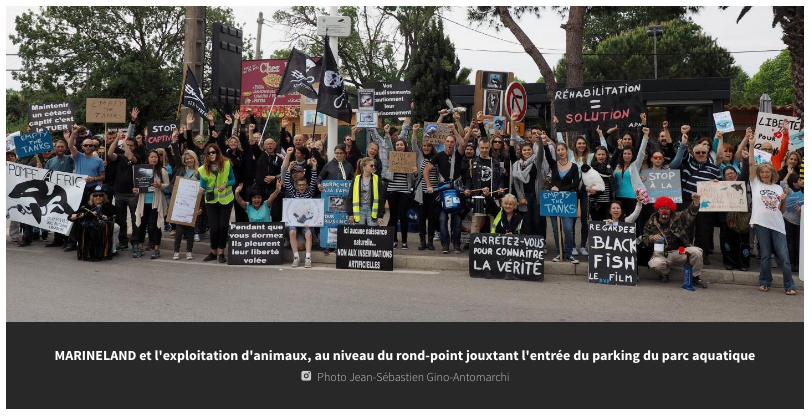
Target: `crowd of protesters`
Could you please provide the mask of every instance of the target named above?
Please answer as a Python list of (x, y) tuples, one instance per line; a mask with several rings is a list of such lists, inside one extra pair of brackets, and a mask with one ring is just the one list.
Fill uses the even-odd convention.
[[(749, 270), (752, 252), (759, 251), (761, 291), (770, 289), (771, 268), (781, 266), (786, 294), (796, 293), (791, 273), (798, 270), (801, 206), (786, 207), (787, 194), (803, 190), (803, 155), (797, 151), (790, 152), (787, 133), (777, 151), (767, 142), (759, 147), (774, 154), (771, 163), (756, 165), (753, 151), (756, 147), (751, 129), (738, 144), (727, 143), (721, 131), (713, 139), (702, 137), (691, 146), (689, 125), (681, 126), (675, 142), (666, 120), (658, 130), (648, 126), (645, 113), (640, 128), (621, 132), (617, 127), (595, 130), (600, 144), (592, 151), (585, 136), (551, 139), (539, 125), (531, 126), (520, 137), (513, 122), (513, 132), (486, 131), (481, 112), (466, 126), (462, 126), (459, 114), (441, 110), (437, 124), (446, 124), (450, 133), (440, 145), (421, 141), (419, 125), (406, 118), (400, 129), (386, 125), (382, 132), (367, 127), (371, 140), (364, 153), (356, 144), (357, 127), (334, 148), (334, 159), (327, 160), (324, 140), (288, 132), (289, 122), (282, 119), (280, 131), (261, 137), (255, 117), (242, 114), (227, 115), (218, 131), (211, 113), (207, 116), (209, 132), (193, 135), (189, 129), (195, 121), (191, 113), (179, 130), (174, 130), (169, 148), (147, 151), (143, 136), (134, 132), (139, 112), (135, 107), (127, 131), (108, 131), (100, 142), (83, 125), (64, 132), (64, 139), (56, 139), (53, 151), (19, 159), (7, 151), (7, 161), (87, 176), (82, 212), (116, 222), (115, 252), (131, 248), (132, 257), (159, 258), (162, 233), (174, 234), (174, 259), (180, 258), (182, 240), (186, 239), (186, 259), (193, 260), (192, 247), (208, 231), (211, 251), (203, 260), (225, 262), (228, 224), (232, 218), (239, 222), (281, 221), (283, 198), (314, 198), (323, 190), (323, 180), (352, 180), (350, 192), (345, 201), (350, 224), (381, 225), (389, 208), (388, 226), (400, 227), (392, 248), (408, 251), (409, 209), (418, 213), (418, 251), (435, 251), (434, 234), (439, 231), (442, 254), (462, 253), (462, 220), (471, 213), (471, 232), (546, 235), (551, 227), (558, 251), (552, 261), (578, 263), (578, 256), (588, 256), (587, 221), (636, 222), (641, 235), (640, 261), (660, 273), (662, 281), (667, 281), (669, 268), (690, 258), (697, 286), (707, 287), (699, 276), (714, 249), (715, 227), (719, 227), (718, 243), (725, 269)], [(750, 213), (699, 212), (696, 182), (746, 180)], [(198, 180), (203, 202), (194, 227), (165, 222), (172, 183), (177, 176)], [(682, 206), (665, 197), (650, 201), (641, 169), (670, 169), (681, 171)], [(544, 219), (539, 210), (543, 190), (576, 193), (580, 216)], [(294, 252), (293, 267), (300, 266), (298, 235), (305, 237), (305, 267), (311, 267), (311, 253), (316, 235), (314, 228), (290, 227), (288, 231)], [(392, 173), (389, 168), (389, 151), (413, 151), (417, 162), (410, 173)], [(12, 222), (11, 235), (20, 247), (29, 245), (37, 238), (47, 239), (48, 232)], [(152, 164), (154, 177), (146, 193), (134, 186), (132, 166), (138, 164)], [(78, 227), (67, 237), (57, 234), (47, 246), (76, 251)], [(442, 188), (457, 190), (462, 201), (459, 210), (445, 210), (441, 203)], [(575, 225), (580, 222), (580, 240), (575, 235)], [(675, 252), (678, 247), (687, 248), (680, 256)]]

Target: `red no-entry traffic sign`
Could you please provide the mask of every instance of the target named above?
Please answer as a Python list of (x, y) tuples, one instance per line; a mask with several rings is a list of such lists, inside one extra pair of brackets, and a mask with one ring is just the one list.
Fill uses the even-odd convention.
[(527, 109), (528, 100), (526, 92), (522, 84), (517, 82), (513, 82), (507, 87), (505, 105), (508, 117), (515, 111), (519, 111), (519, 116), (517, 120), (520, 121), (524, 119)]

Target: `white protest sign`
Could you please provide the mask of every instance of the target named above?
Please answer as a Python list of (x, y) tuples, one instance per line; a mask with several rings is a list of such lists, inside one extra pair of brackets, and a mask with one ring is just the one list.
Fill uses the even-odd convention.
[(200, 184), (198, 180), (177, 177), (175, 183), (167, 215), (169, 222), (194, 227), (201, 197), (199, 192)]
[(79, 210), (84, 190), (86, 176), (38, 168), (7, 162), (7, 177), (6, 181), (7, 197), (7, 219), (59, 233), (68, 235), (73, 224), (67, 217)]
[(724, 111), (726, 112), (714, 113), (713, 115), (717, 131), (726, 133), (735, 131), (731, 115), (729, 111)]
[[(800, 132), (802, 124), (800, 119), (796, 117), (760, 112), (757, 117), (757, 122), (754, 133), (756, 146), (759, 146), (765, 142), (769, 142), (772, 144), (773, 154), (777, 154), (784, 139), (789, 140), (789, 138), (785, 138), (781, 128), (782, 124), (785, 119), (789, 121), (789, 136)], [(795, 147), (789, 143), (789, 151), (795, 150)]]
[(283, 211), (282, 220), (288, 227), (292, 226), (301, 227), (320, 227), (324, 226), (324, 205), (322, 199), (308, 199), (286, 198), (283, 201)]

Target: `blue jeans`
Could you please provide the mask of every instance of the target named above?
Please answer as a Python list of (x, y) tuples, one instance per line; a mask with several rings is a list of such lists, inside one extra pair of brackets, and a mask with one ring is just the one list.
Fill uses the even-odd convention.
[(556, 244), (557, 254), (561, 254), (559, 243), (558, 219), (561, 219), (562, 228), (563, 230), (564, 258), (570, 257), (574, 246), (574, 227), (576, 218), (572, 217), (550, 217), (554, 234), (554, 239)]
[(361, 205), (359, 209), (360, 222), (357, 224), (368, 226), (378, 226), (377, 221), (371, 218), (372, 209), (371, 206), (367, 206)]
[[(462, 219), (461, 215), (457, 213), (458, 214), (451, 214), (452, 232), (452, 238), (455, 247), (459, 247), (461, 242), (461, 237)], [(442, 210), (440, 210), (440, 235), (442, 247), (447, 248), (449, 247), (449, 241), (448, 220), (449, 214)]]
[(783, 286), (785, 290), (795, 290), (795, 285), (792, 276), (787, 243), (786, 236), (777, 231), (757, 225), (753, 225), (760, 246), (759, 253), (761, 264), (761, 269), (759, 277), (759, 283), (763, 286), (769, 287), (772, 281), (771, 264), (771, 255), (774, 251), (776, 255), (783, 274)]

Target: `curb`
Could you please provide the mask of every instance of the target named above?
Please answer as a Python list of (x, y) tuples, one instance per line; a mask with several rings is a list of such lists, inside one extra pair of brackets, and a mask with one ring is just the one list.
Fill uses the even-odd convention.
[[(468, 271), (469, 260), (466, 256), (442, 255), (437, 249), (434, 253), (428, 251), (426, 255), (406, 255), (401, 252), (396, 252), (394, 267), (400, 269), (440, 271)], [(705, 268), (702, 274), (702, 279), (708, 283), (758, 286), (759, 271), (742, 272)], [(584, 260), (579, 264), (575, 265), (568, 262), (555, 263), (550, 261), (544, 263), (545, 274), (570, 276), (586, 279), (588, 267)], [(312, 256), (313, 264), (328, 266), (334, 266), (336, 261), (335, 252), (325, 257), (320, 249), (314, 249)], [(195, 243), (193, 254), (205, 255), (209, 253), (209, 243), (205, 239)], [(659, 275), (646, 267), (640, 267), (639, 272), (640, 279), (658, 280)], [(162, 248), (171, 255), (174, 244), (174, 237), (162, 238)], [(682, 269), (672, 269), (669, 278), (673, 281), (682, 282)], [(773, 274), (773, 288), (779, 288), (783, 282), (781, 272)], [(797, 290), (803, 290), (803, 281), (799, 280), (798, 275), (793, 274)], [(286, 262), (292, 262), (292, 252), (287, 248), (284, 252), (284, 258)], [(181, 254), (185, 253), (185, 239), (181, 245)]]

